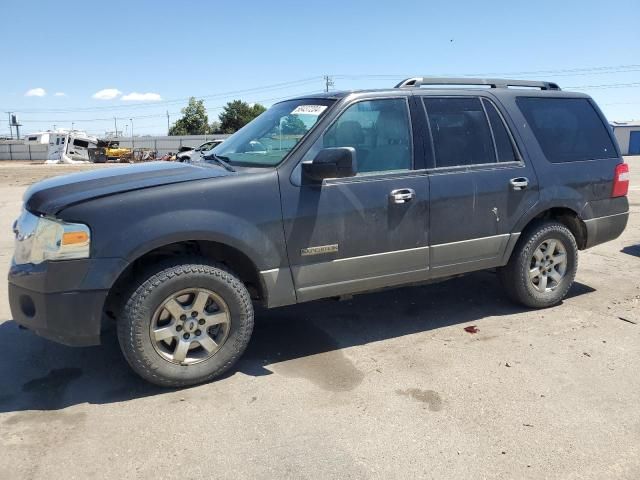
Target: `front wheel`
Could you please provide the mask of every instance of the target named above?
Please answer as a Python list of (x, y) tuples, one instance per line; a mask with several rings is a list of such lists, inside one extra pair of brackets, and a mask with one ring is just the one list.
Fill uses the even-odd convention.
[(224, 268), (197, 259), (187, 263), (173, 262), (157, 268), (147, 274), (130, 295), (118, 323), (118, 337), (123, 354), (135, 372), (150, 382), (164, 387), (182, 387), (209, 381), (227, 371), (240, 357), (248, 344), (253, 328), (253, 307), (248, 293), (242, 282)]
[(507, 265), (498, 271), (501, 282), (508, 295), (515, 301), (529, 307), (536, 308), (546, 308), (560, 303), (567, 293), (572, 285), (576, 274), (578, 262), (578, 248), (574, 236), (567, 227), (557, 222), (544, 222), (524, 232)]

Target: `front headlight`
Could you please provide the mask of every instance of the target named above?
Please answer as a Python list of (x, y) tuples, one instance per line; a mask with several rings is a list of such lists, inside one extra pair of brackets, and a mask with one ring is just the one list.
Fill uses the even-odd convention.
[(24, 210), (14, 227), (14, 231), (16, 236), (14, 260), (16, 264), (24, 264), (28, 263), (37, 264), (47, 261), (88, 258), (90, 253), (90, 229), (87, 225), (67, 223), (57, 219), (36, 216)]

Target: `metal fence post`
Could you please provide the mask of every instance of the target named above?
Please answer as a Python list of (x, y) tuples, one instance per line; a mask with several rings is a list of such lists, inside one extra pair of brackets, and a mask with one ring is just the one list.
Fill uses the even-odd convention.
[(9, 160), (13, 160), (12, 153), (11, 143), (8, 144), (9, 148)]
[(32, 161), (31, 146), (31, 144), (28, 144), (29, 161)]

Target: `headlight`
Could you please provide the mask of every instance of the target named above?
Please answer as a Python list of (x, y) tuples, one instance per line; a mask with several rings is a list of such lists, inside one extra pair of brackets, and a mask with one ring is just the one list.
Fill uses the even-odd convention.
[(28, 263), (37, 264), (47, 261), (88, 258), (90, 253), (90, 231), (88, 225), (67, 223), (53, 218), (38, 217), (28, 212), (24, 211), (13, 227), (16, 236), (14, 260), (16, 264), (23, 264)]

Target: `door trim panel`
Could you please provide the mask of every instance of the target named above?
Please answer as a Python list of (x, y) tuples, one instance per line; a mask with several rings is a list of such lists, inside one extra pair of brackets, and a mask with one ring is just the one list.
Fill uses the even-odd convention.
[(339, 259), (329, 261), (291, 267), (293, 278), (297, 293), (298, 301), (306, 301), (326, 297), (368, 290), (388, 286), (414, 282), (427, 279), (429, 270), (429, 246)]
[(431, 246), (430, 259), (431, 263), (432, 277), (438, 277), (495, 267), (504, 265), (506, 253), (511, 251), (521, 233), (513, 233), (466, 240)]

